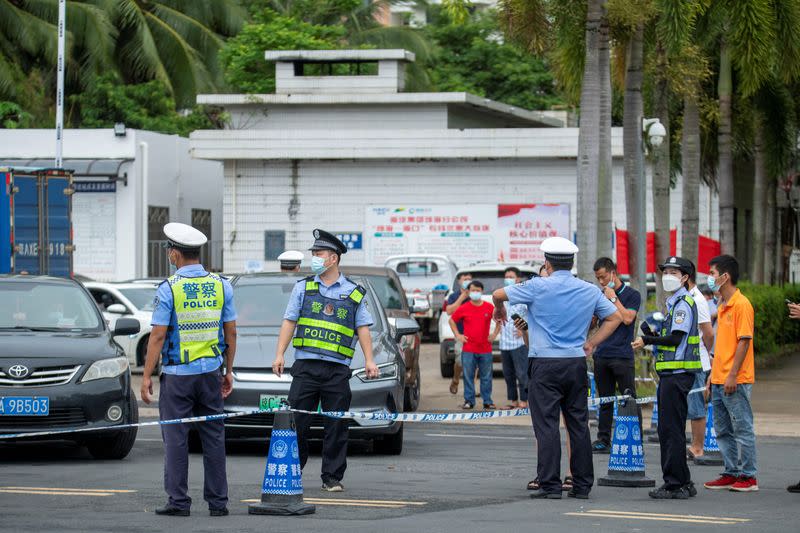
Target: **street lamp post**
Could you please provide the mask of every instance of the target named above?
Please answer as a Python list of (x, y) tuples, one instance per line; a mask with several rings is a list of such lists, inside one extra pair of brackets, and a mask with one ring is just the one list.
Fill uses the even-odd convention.
[[(637, 190), (637, 205), (639, 212), (640, 227), (636, 236), (637, 248), (636, 252), (637, 262), (636, 276), (639, 284), (639, 289), (643, 299), (647, 300), (647, 275), (646, 261), (647, 257), (646, 244), (647, 225), (646, 210), (646, 174), (644, 160), (644, 155), (646, 150), (645, 135), (649, 139), (652, 146), (657, 147), (661, 145), (666, 135), (666, 131), (659, 118), (641, 118), (642, 128), (637, 156), (639, 160), (640, 178)], [(639, 311), (639, 319), (643, 319), (645, 306), (641, 305)]]

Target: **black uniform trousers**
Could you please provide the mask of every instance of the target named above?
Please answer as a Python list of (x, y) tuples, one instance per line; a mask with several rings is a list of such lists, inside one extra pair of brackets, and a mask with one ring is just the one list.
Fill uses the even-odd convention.
[(560, 477), (561, 453), (561, 443), (559, 427), (560, 414), (563, 413), (572, 448), (569, 460), (574, 482), (574, 491), (579, 494), (589, 494), (594, 481), (594, 477), (590, 435), (587, 420), (587, 397), (588, 387), (587, 364), (584, 356), (572, 358), (529, 358), (529, 403), (534, 431), (538, 446), (537, 476), (543, 491), (561, 494), (562, 485)]
[[(301, 359), (295, 361), (291, 368), (292, 381), (288, 399), (291, 407), (303, 410), (316, 411), (321, 402), (323, 411), (345, 411), (350, 409), (351, 393), (349, 382), (351, 375), (351, 369), (345, 364), (319, 360)], [(322, 471), (321, 476), (323, 483), (342, 481), (347, 465), (347, 450), (349, 421), (345, 419), (323, 418), (324, 430), (322, 457)], [(295, 413), (294, 417), (297, 430), (301, 469), (305, 466), (308, 458), (308, 435), (313, 415)]]
[(667, 489), (679, 488), (689, 483), (691, 479), (687, 461), (685, 430), (688, 410), (688, 394), (694, 382), (695, 373), (686, 372), (675, 374), (661, 374), (658, 390), (658, 409), (659, 413), (658, 430), (663, 478)]
[[(164, 485), (170, 507), (189, 510), (192, 501), (188, 494), (188, 432), (194, 428), (199, 434), (203, 452), (204, 474), (204, 498), (212, 510), (226, 507), (228, 502), (228, 490), (226, 473), (225, 429), (223, 419), (195, 424), (170, 424), (161, 426), (165, 452)], [(198, 375), (176, 375), (162, 373), (160, 377), (159, 404), (160, 419), (165, 420), (196, 416), (203, 416), (223, 413), (223, 400), (221, 392), (222, 374), (221, 369)]]
[[(594, 374), (598, 397), (608, 397), (616, 395), (617, 391), (622, 395), (627, 388), (636, 396), (635, 375), (635, 361), (631, 358), (615, 358), (594, 356)], [(599, 405), (598, 427), (597, 440), (610, 445), (613, 419), (613, 403)], [(640, 427), (641, 429), (641, 407), (637, 405)]]

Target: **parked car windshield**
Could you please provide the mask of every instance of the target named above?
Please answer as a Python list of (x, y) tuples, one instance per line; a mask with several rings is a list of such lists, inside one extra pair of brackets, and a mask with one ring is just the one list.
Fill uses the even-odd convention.
[(123, 295), (140, 311), (152, 312), (154, 309), (153, 303), (157, 289), (157, 287), (147, 287), (143, 287), (120, 289), (120, 293)]
[[(280, 327), (282, 322), (289, 298), (296, 283), (292, 278), (275, 277), (249, 278), (238, 279), (234, 286), (234, 299), (237, 311), (237, 326), (246, 327)], [(365, 304), (372, 315), (374, 324), (370, 329), (377, 332), (382, 330), (381, 322), (376, 312), (376, 305), (369, 290), (364, 300)], [(354, 282), (362, 284), (365, 282), (354, 278)]]
[(97, 330), (102, 328), (101, 318), (92, 299), (77, 286), (35, 282), (0, 282), (0, 329), (19, 328), (65, 330)]

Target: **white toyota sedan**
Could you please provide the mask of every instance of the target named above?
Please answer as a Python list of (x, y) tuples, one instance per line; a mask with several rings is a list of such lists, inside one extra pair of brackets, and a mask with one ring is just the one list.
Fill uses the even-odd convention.
[(118, 318), (134, 318), (140, 322), (140, 330), (138, 334), (114, 337), (115, 341), (123, 348), (132, 366), (143, 366), (145, 357), (147, 345), (152, 327), (151, 322), (154, 300), (159, 282), (149, 281), (110, 283), (89, 281), (82, 283), (93, 297), (112, 330)]

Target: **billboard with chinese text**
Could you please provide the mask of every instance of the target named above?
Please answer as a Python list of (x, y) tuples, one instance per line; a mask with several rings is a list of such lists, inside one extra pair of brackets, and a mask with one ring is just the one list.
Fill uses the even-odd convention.
[(571, 239), (570, 224), (570, 204), (563, 204), (502, 204), (497, 206), (498, 246), (498, 259), (503, 262), (512, 263), (521, 263), (530, 261), (543, 262), (544, 258), (540, 248), (541, 241), (549, 237), (558, 236)]

